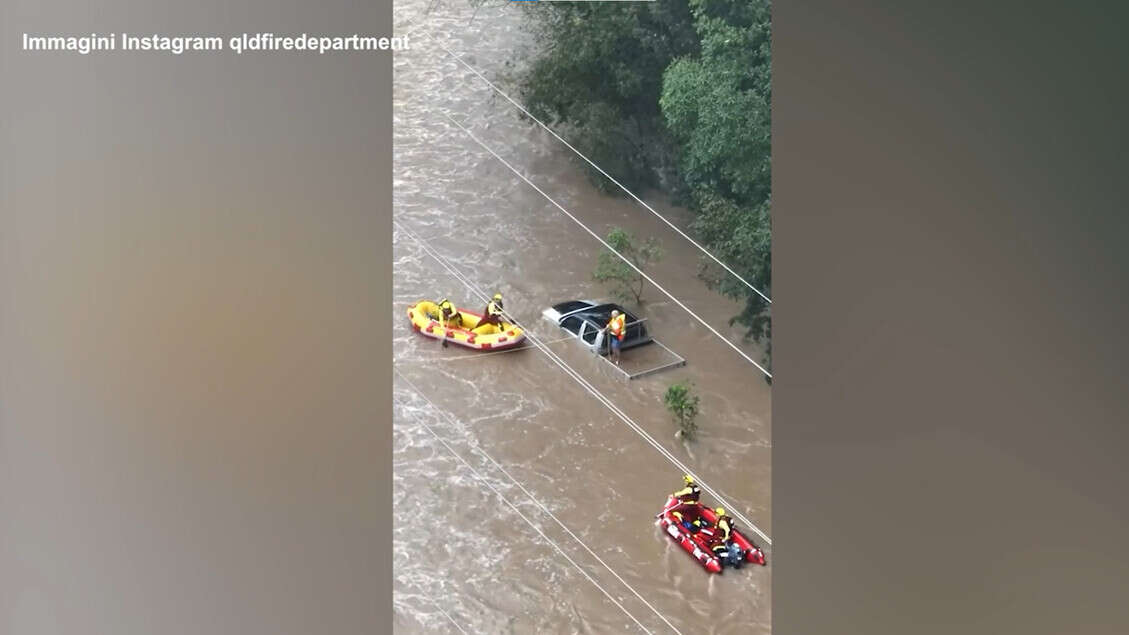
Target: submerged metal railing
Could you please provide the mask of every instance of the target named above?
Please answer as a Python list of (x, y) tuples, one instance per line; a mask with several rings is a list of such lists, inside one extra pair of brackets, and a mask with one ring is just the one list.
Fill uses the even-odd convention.
[[(600, 357), (609, 365), (629, 380), (637, 379), (669, 369), (686, 365), (686, 360), (654, 337), (650, 337), (648, 341), (638, 346), (631, 348), (639, 348), (648, 344), (655, 344), (671, 355), (675, 360), (656, 366), (634, 372), (626, 370), (610, 361), (606, 355), (609, 351), (609, 346), (606, 340), (602, 345), (592, 348), (593, 352)], [(630, 327), (645, 322), (648, 318), (643, 318), (625, 325), (625, 331)]]

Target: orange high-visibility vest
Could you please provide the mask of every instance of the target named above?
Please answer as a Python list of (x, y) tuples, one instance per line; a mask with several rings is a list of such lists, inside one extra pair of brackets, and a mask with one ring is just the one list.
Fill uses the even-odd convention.
[(625, 335), (624, 331), (625, 327), (625, 314), (621, 314), (611, 319), (609, 323), (609, 327), (613, 335), (614, 335), (621, 341), (623, 340)]

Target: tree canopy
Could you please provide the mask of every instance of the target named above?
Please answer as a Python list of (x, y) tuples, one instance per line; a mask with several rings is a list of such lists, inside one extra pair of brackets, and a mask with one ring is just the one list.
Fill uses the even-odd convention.
[[(542, 5), (532, 12), (535, 29), (543, 46), (522, 80), (523, 97), (534, 115), (566, 129), (573, 144), (628, 187), (660, 187), (696, 213), (692, 228), (704, 245), (757, 288), (767, 293), (771, 284), (771, 8), (768, 0), (659, 0), (653, 3), (589, 3)], [(732, 320), (745, 326), (747, 335), (759, 340), (770, 334), (766, 302), (719, 267), (702, 265), (701, 277), (721, 292), (745, 301), (744, 309)], [(592, 179), (607, 191), (612, 188), (596, 173)]]

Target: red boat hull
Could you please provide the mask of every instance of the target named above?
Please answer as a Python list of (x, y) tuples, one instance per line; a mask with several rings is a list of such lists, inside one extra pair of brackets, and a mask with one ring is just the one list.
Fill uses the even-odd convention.
[[(708, 571), (719, 574), (722, 570), (722, 563), (711, 551), (710, 542), (717, 518), (712, 509), (697, 503), (680, 504), (672, 495), (668, 500), (662, 511), (658, 516), (659, 522), (665, 533), (700, 563)], [(763, 566), (767, 564), (763, 551), (735, 529), (731, 534), (731, 540), (744, 552), (746, 561)], [(680, 512), (684, 519), (702, 518), (709, 526), (691, 534), (673, 514), (674, 510)]]

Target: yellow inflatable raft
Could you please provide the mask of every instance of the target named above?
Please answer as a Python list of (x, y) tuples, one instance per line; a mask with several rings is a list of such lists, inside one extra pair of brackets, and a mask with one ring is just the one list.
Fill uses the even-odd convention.
[(445, 338), (448, 342), (476, 350), (497, 350), (510, 348), (522, 343), (526, 339), (522, 329), (503, 321), (501, 330), (491, 324), (478, 325), (483, 315), (456, 307), (462, 318), (461, 328), (450, 324), (444, 329), (440, 322), (441, 313), (437, 303), (424, 300), (409, 308), (407, 312), (412, 328), (426, 337), (440, 340)]

